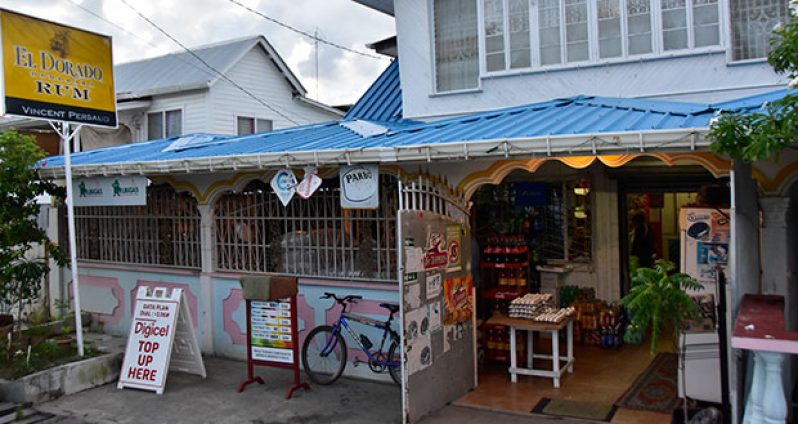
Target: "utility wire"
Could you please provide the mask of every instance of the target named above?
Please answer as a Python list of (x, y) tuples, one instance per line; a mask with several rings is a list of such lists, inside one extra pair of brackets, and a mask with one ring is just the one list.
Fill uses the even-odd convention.
[[(64, 0), (81, 9), (85, 12), (89, 14), (136, 38), (156, 49), (160, 49), (160, 46), (121, 26), (75, 1), (73, 0)], [(186, 64), (191, 66), (200, 71), (212, 76), (215, 75), (206, 69), (197, 65), (196, 63), (185, 59), (181, 56), (175, 54), (175, 58)]]
[(279, 115), (295, 125), (301, 125), (300, 123), (288, 116), (276, 108), (261, 99), (225, 75), (225, 74), (214, 67), (174, 37), (151, 20), (134, 7), (126, 0), (119, 0), (144, 20), (180, 47), (189, 54), (222, 78), (230, 83), (247, 95), (261, 104)]
[(227, 0), (230, 2), (244, 8), (244, 9), (280, 26), (310, 39), (336, 48), (370, 58), (384, 60), (390, 60), (389, 58), (368, 53), (353, 49), (337, 43), (321, 38), (314, 34), (296, 28), (282, 22), (248, 6), (243, 4), (237, 0)]

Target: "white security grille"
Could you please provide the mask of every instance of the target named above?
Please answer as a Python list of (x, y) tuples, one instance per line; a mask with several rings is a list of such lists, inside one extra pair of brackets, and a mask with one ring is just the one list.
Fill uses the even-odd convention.
[(416, 210), (427, 211), (450, 217), (463, 223), (468, 223), (468, 217), (467, 206), (464, 200), (460, 197), (446, 189), (441, 189), (442, 184), (437, 184), (430, 176), (418, 176), (417, 178), (406, 182), (400, 182), (400, 188), (401, 194), (399, 206), (400, 210)]
[(394, 281), (396, 274), (396, 228), (397, 190), (394, 176), (381, 175), (380, 180), (380, 204), (378, 210), (345, 210), (341, 208), (338, 178), (325, 180), (321, 188), (306, 201), (295, 197), (285, 208), (265, 182), (255, 180), (239, 192), (225, 194), (215, 205), (216, 263), (219, 270), (242, 272), (274, 272), (313, 277), (326, 277)]
[(147, 206), (95, 206), (75, 208), (78, 259), (106, 262), (149, 265), (168, 265), (178, 267), (197, 269), (201, 267), (200, 250), (200, 219), (196, 199), (187, 193), (177, 193), (170, 185), (150, 186), (147, 193)]

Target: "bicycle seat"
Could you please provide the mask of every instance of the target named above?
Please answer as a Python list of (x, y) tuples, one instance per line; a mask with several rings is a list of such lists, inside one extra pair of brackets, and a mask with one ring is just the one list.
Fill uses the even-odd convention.
[(391, 313), (395, 313), (399, 311), (399, 306), (395, 304), (384, 303), (380, 303), (379, 306), (388, 309)]

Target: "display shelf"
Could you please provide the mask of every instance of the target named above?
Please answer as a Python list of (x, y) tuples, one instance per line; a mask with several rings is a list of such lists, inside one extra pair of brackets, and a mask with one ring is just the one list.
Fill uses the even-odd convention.
[(506, 263), (498, 262), (480, 262), (481, 267), (485, 268), (502, 269), (520, 269), (525, 268), (529, 266), (529, 262), (527, 261), (525, 262), (521, 262), (517, 263), (511, 262)]
[(498, 288), (493, 288), (491, 289), (483, 290), (481, 294), (484, 299), (493, 300), (512, 300), (516, 298), (521, 297), (528, 292), (524, 289), (509, 290)]
[[(524, 254), (529, 252), (529, 247), (525, 245), (523, 246), (512, 247), (506, 250), (502, 250), (501, 252), (496, 252), (494, 247), (486, 247), (482, 249), (483, 253), (488, 254), (513, 255)], [(498, 249), (506, 249), (501, 247)]]

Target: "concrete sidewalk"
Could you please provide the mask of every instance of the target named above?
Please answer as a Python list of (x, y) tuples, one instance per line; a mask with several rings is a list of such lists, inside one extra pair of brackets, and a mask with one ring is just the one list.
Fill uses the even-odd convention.
[[(342, 378), (330, 386), (311, 385), (311, 391), (298, 390), (290, 401), (283, 398), (292, 382), (292, 371), (267, 367), (256, 367), (256, 374), (264, 378), (265, 385), (251, 385), (242, 393), (236, 392), (239, 383), (246, 378), (246, 362), (217, 358), (204, 358), (209, 378), (203, 379), (197, 376), (176, 372), (168, 376), (166, 389), (163, 395), (130, 389), (118, 390), (114, 383), (38, 405), (36, 409), (70, 423), (145, 423), (149, 424), (208, 423), (294, 424), (299, 423), (401, 423), (401, 398), (399, 386)], [(449, 406), (421, 420), (423, 424), (442, 424), (446, 423), (469, 424), (491, 423), (514, 424), (583, 423), (587, 421), (552, 418), (543, 416), (508, 414), (459, 406)]]
[(297, 391), (291, 400), (284, 400), (287, 388), (292, 384), (292, 371), (267, 367), (256, 367), (256, 375), (264, 377), (265, 385), (252, 384), (242, 393), (236, 392), (239, 383), (246, 378), (246, 362), (215, 358), (204, 358), (208, 377), (205, 381), (200, 377), (177, 372), (169, 374), (164, 395), (130, 389), (118, 390), (114, 383), (38, 405), (35, 409), (60, 416), (68, 416), (90, 423), (271, 423), (275, 424), (318, 423), (401, 423), (401, 400), (400, 389), (397, 385), (368, 382), (343, 378), (329, 386), (311, 385), (311, 391)]

